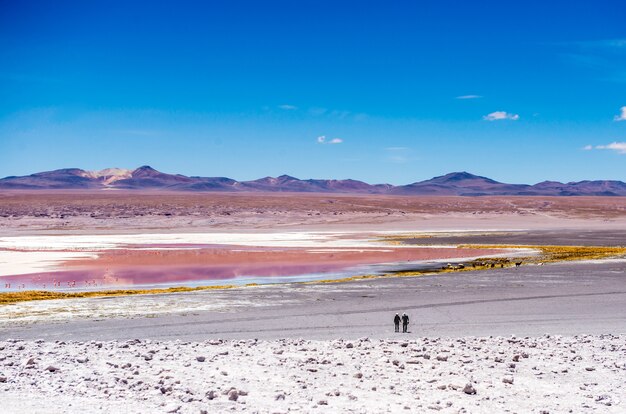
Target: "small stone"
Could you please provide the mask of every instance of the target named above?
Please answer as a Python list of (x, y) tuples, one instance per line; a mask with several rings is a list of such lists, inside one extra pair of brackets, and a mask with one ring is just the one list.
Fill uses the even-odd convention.
[(235, 389), (233, 389), (229, 391), (228, 395), (228, 399), (231, 401), (237, 401), (239, 396), (239, 394), (237, 390)]
[(354, 378), (358, 378), (359, 379), (363, 377), (363, 374), (360, 372), (358, 372), (354, 374)]
[(595, 368), (593, 367), (586, 367), (585, 370), (588, 371), (595, 371)]
[(463, 389), (463, 391), (465, 394), (472, 395), (476, 394), (478, 392), (476, 390), (471, 383), (467, 383)]
[(197, 356), (196, 359), (198, 362), (204, 362), (206, 359), (206, 357), (202, 356)]
[(47, 367), (46, 370), (50, 372), (54, 372), (59, 371), (59, 368), (56, 367), (51, 365)]
[(175, 403), (170, 403), (164, 407), (164, 411), (167, 413), (176, 413), (180, 410), (181, 406)]
[(321, 400), (316, 404), (321, 405), (328, 405), (328, 402), (325, 400)]
[(275, 398), (276, 401), (283, 400), (285, 400), (285, 395), (281, 393), (280, 393), (276, 395)]
[(448, 356), (440, 355), (439, 355), (435, 358), (439, 361), (446, 361), (448, 360)]
[(218, 395), (216, 391), (212, 390), (209, 390), (205, 395), (208, 400), (212, 400), (216, 398), (217, 398)]
[(511, 376), (505, 376), (502, 380), (503, 383), (509, 384), (513, 384), (514, 382), (514, 378)]

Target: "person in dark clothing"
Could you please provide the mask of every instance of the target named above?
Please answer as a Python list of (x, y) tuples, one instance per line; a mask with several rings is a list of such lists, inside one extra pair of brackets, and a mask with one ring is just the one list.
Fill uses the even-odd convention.
[(395, 332), (399, 332), (399, 326), (401, 319), (399, 314), (397, 312), (394, 318)]
[(402, 318), (403, 329), (403, 333), (407, 333), (408, 331), (409, 318), (407, 314), (405, 313), (403, 313)]

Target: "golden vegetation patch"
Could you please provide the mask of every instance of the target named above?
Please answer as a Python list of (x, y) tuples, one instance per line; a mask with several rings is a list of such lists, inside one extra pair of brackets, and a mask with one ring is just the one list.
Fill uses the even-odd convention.
[(551, 262), (606, 259), (618, 257), (626, 255), (626, 247), (586, 246), (561, 246), (549, 245), (545, 246), (537, 245), (460, 245), (459, 248), (488, 249), (530, 249), (540, 251), (539, 255), (517, 258), (518, 261), (528, 261), (533, 263), (542, 262)]
[(0, 305), (4, 305), (14, 303), (28, 301), (61, 299), (84, 298), (136, 295), (173, 293), (235, 288), (235, 285), (220, 285), (218, 286), (182, 287), (176, 287), (156, 289), (134, 289), (112, 290), (96, 291), (74, 292), (60, 292), (36, 290), (29, 290), (13, 292), (0, 292)]

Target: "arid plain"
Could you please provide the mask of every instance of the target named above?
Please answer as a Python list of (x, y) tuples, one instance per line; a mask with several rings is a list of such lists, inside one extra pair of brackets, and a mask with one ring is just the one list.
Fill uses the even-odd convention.
[[(0, 377), (7, 402), (14, 412), (42, 412), (51, 405), (58, 412), (111, 412), (123, 404), (127, 412), (213, 412), (217, 411), (284, 412), (292, 411), (393, 412), (397, 411), (492, 412), (506, 409), (519, 412), (623, 412), (626, 399), (623, 377), (626, 372), (626, 251), (626, 199), (622, 197), (426, 197), (282, 193), (63, 192), (14, 191), (0, 193), (0, 261), (5, 295), (27, 291), (26, 283), (46, 283), (46, 290), (61, 293), (93, 292), (95, 296), (35, 301), (17, 301), (0, 306)], [(392, 320), (394, 313), (407, 312), (411, 318), (409, 334), (394, 334)], [(143, 295), (98, 296), (98, 292), (122, 287), (148, 289)], [(181, 286), (202, 287), (211, 283), (225, 287), (160, 294), (149, 289)], [(44, 405), (28, 396), (40, 393), (47, 397)], [(76, 387), (90, 378), (93, 388)]]

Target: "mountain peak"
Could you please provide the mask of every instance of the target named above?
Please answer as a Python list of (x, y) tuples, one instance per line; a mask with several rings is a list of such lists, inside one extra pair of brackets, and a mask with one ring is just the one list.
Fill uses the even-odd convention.
[(277, 177), (276, 178), (280, 181), (298, 180), (298, 179), (292, 176), (291, 176), (284, 174)]
[(490, 179), (486, 177), (480, 176), (466, 172), (465, 170), (461, 172), (453, 172), (442, 176), (434, 177), (431, 181), (446, 182), (446, 183), (467, 181), (471, 180), (480, 181), (491, 183), (497, 183), (497, 181)]
[(132, 177), (148, 177), (161, 175), (162, 173), (147, 165), (144, 165), (132, 171)]
[(134, 170), (135, 171), (156, 171), (154, 172), (158, 171), (148, 165), (143, 165)]

